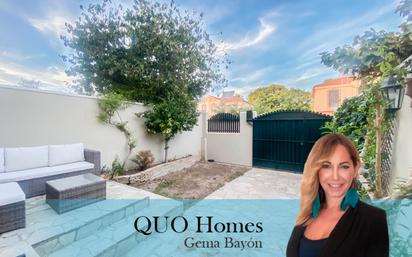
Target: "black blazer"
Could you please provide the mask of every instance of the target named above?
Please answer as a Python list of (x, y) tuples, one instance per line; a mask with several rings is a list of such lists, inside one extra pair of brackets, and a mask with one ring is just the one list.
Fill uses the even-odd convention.
[[(338, 222), (321, 250), (319, 257), (389, 257), (389, 242), (388, 229), (385, 211), (376, 207), (367, 204), (363, 202), (359, 201), (355, 208), (350, 207), (344, 214)], [(287, 246), (287, 257), (299, 257), (299, 243), (305, 229), (304, 225), (296, 225), (293, 230)]]

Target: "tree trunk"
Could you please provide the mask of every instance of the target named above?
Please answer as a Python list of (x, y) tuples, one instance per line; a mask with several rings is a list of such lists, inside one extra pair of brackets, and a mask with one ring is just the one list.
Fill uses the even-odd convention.
[(169, 145), (168, 147), (169, 138), (166, 137), (165, 140), (165, 149), (164, 147), (165, 153), (165, 157), (164, 162), (167, 163), (168, 161), (168, 151)]
[(129, 150), (127, 155), (124, 160), (122, 166), (123, 171), (127, 171), (125, 170), (126, 168), (126, 164), (129, 159), (131, 155), (131, 150)]
[(383, 134), (381, 125), (383, 120), (382, 107), (378, 104), (375, 105), (376, 109), (376, 116), (375, 120), (376, 132), (376, 154), (375, 171), (376, 185), (375, 196), (379, 198), (383, 197), (382, 186), (382, 180), (381, 159), (381, 152), (382, 138)]

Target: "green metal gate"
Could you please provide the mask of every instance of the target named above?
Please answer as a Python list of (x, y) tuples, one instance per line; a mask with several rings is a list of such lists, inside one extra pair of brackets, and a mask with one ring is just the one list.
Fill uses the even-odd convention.
[(305, 111), (279, 111), (265, 114), (264, 114), (253, 119), (253, 166), (258, 167), (287, 170), (299, 172), (303, 172), (303, 167), (308, 155), (316, 140), (321, 137), (321, 127), (326, 122), (331, 120), (331, 116)]

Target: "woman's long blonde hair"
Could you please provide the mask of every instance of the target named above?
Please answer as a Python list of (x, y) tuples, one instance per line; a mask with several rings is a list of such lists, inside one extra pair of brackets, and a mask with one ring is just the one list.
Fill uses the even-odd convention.
[[(316, 197), (321, 190), (319, 180), (318, 173), (323, 163), (334, 151), (337, 146), (340, 145), (344, 146), (348, 152), (350, 156), (354, 166), (360, 164), (360, 159), (359, 154), (355, 146), (351, 140), (342, 134), (328, 134), (317, 140), (307, 158), (304, 168), (303, 177), (301, 185), (300, 209), (296, 221), (296, 225), (309, 224), (312, 220), (312, 206)], [(322, 196), (320, 201), (323, 201)]]

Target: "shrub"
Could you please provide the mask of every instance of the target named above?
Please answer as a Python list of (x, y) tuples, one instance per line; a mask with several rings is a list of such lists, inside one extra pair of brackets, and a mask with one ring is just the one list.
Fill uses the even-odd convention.
[(327, 122), (324, 127), (330, 132), (337, 133), (341, 133), (345, 135), (351, 139), (354, 143), (358, 151), (362, 151), (364, 144), (368, 128), (368, 117), (373, 106), (364, 94), (347, 99), (345, 99), (342, 105), (337, 109), (331, 122)]
[(367, 172), (363, 174), (367, 180), (371, 191), (374, 192), (376, 189), (376, 176), (375, 172), (376, 152), (376, 134), (374, 126), (374, 122), (375, 116), (374, 111), (374, 97), (372, 89), (366, 89), (361, 95), (346, 99), (336, 111), (333, 119), (331, 122), (327, 122), (323, 128), (327, 130), (327, 133), (340, 133), (345, 135), (353, 141), (357, 149), (361, 153), (361, 157), (364, 168)]
[(112, 163), (112, 167), (111, 169), (112, 173), (112, 177), (117, 176), (123, 175), (125, 172), (123, 168), (123, 165), (121, 164), (118, 156), (117, 155), (115, 159)]
[(139, 166), (140, 170), (144, 170), (148, 168), (153, 163), (155, 159), (151, 151), (149, 150), (144, 150), (138, 152), (135, 159), (132, 159), (132, 161), (136, 163)]

